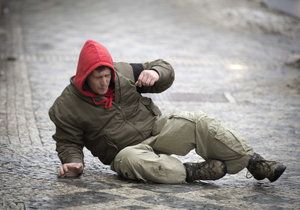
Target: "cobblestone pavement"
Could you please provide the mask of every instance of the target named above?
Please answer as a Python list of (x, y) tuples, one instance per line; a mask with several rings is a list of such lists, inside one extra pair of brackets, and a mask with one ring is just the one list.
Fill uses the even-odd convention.
[[(3, 0), (2, 4), (3, 14), (0, 21), (0, 174), (1, 185), (0, 196), (0, 209), (202, 209), (300, 209), (300, 168), (299, 163), (300, 147), (300, 71), (290, 63), (300, 55), (300, 20), (263, 7), (258, 0), (142, 0), (138, 1), (128, 0), (99, 1), (95, 0), (49, 0), (45, 1), (31, 0)], [(158, 58), (165, 58), (174, 66), (176, 73), (176, 80), (173, 86), (163, 94), (150, 96), (159, 104), (163, 111), (186, 110), (193, 111), (202, 110), (219, 119), (245, 136), (256, 151), (268, 158), (284, 162), (288, 166), (285, 174), (275, 183), (246, 179), (246, 169), (235, 175), (228, 175), (214, 182), (202, 182), (180, 185), (144, 184), (120, 180), (107, 166), (103, 165), (85, 150), (86, 162), (86, 171), (80, 179), (58, 179), (56, 175), (59, 162), (51, 136), (55, 130), (46, 113), (54, 100), (68, 83), (76, 68), (76, 62), (80, 48), (86, 39), (95, 39), (105, 44), (117, 61), (142, 62)], [(184, 161), (200, 161), (192, 151), (187, 157), (178, 157)]]

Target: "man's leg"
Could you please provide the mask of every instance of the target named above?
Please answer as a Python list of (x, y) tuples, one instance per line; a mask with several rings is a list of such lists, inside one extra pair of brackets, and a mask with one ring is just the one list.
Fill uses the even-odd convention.
[[(215, 120), (207, 117), (202, 119), (207, 123), (208, 129), (209, 134), (207, 139), (210, 143), (207, 148), (207, 152), (208, 158), (223, 160), (227, 168), (227, 172), (233, 174), (238, 172), (246, 167), (256, 180), (261, 180), (266, 178), (273, 182), (277, 180), (282, 174), (286, 168), (283, 164), (273, 161), (266, 160), (256, 153), (253, 153), (253, 149), (247, 145), (243, 139), (239, 136), (230, 130), (224, 127), (220, 122)], [(201, 150), (204, 148), (200, 148), (197, 150)], [(225, 145), (220, 145), (220, 143)]]
[[(208, 117), (203, 113), (196, 114), (194, 113), (185, 112), (177, 115), (173, 115), (167, 120), (156, 140), (149, 144), (156, 151), (160, 153), (183, 155), (187, 154), (193, 147), (199, 155), (206, 160), (206, 166), (208, 166), (203, 168), (203, 164), (186, 163), (185, 166), (189, 164), (195, 167), (189, 167), (196, 171), (198, 166), (201, 175), (205, 171), (209, 172), (213, 175), (217, 172), (218, 176), (211, 176), (213, 180), (217, 177), (222, 177), (221, 170), (223, 168), (222, 164), (210, 164), (207, 161), (214, 160), (222, 161), (225, 165), (228, 173), (233, 174), (237, 173), (246, 167), (253, 175), (257, 179), (267, 178), (271, 181), (275, 181), (285, 171), (285, 166), (274, 161), (269, 161), (258, 159), (250, 146), (246, 144), (244, 140), (232, 131), (226, 128), (218, 121)], [(190, 173), (188, 169), (186, 173)]]
[(181, 155), (184, 156), (193, 149), (195, 149), (197, 154), (206, 160), (219, 160), (225, 163), (227, 170), (227, 172), (232, 174), (238, 172), (247, 166), (251, 155), (253, 154), (252, 148), (245, 143), (242, 139), (224, 127), (217, 121), (211, 118), (209, 118), (203, 113), (182, 112), (178, 114), (170, 116), (155, 140), (148, 144), (157, 152), (160, 153)]
[[(267, 178), (271, 181), (276, 180), (283, 172), (285, 168), (275, 164), (269, 165), (270, 161), (263, 161), (255, 159), (255, 156), (251, 147), (246, 144), (243, 140), (231, 131), (227, 129), (217, 121), (208, 117), (204, 114), (196, 114), (187, 112), (179, 115), (172, 115), (166, 119), (156, 137), (152, 137), (144, 142), (145, 145), (141, 144), (123, 149), (116, 157), (113, 163), (113, 170), (130, 179), (137, 179), (145, 181), (150, 181), (162, 183), (181, 183), (185, 180), (189, 182), (196, 180), (215, 180), (224, 176), (226, 172), (234, 174), (247, 167), (249, 171), (253, 174), (255, 178)], [(202, 163), (184, 163), (184, 165), (176, 158), (169, 156), (170, 154), (185, 155), (194, 148), (199, 155), (206, 160)], [(249, 170), (249, 162), (253, 164)], [(254, 175), (255, 171), (258, 175)]]
[[(150, 146), (146, 144), (142, 143), (134, 146), (130, 146), (125, 148), (118, 153), (113, 162), (111, 166), (112, 170), (116, 171), (119, 175), (125, 178), (133, 180), (138, 180), (146, 182), (148, 181), (160, 183), (178, 184), (186, 181), (190, 182), (196, 180), (215, 180), (220, 178), (225, 175), (225, 165), (221, 161), (215, 160), (210, 160), (199, 165), (198, 163), (188, 164), (184, 164), (176, 158), (165, 154), (156, 154)], [(191, 171), (186, 169), (195, 168), (193, 167), (201, 168), (201, 170)]]
[(131, 146), (127, 147), (120, 151), (115, 158), (112, 164), (112, 170), (116, 171), (120, 175), (125, 178), (133, 180), (150, 181), (160, 183), (167, 183), (174, 184), (181, 183), (185, 182), (186, 174), (185, 168), (181, 162), (181, 161), (174, 157), (164, 154), (156, 154), (150, 146), (145, 144), (137, 144), (139, 145)]
[[(202, 139), (198, 139), (197, 128), (197, 121), (206, 115), (201, 114), (197, 115), (189, 112), (184, 113), (179, 115), (172, 115), (165, 120), (165, 122), (156, 138), (151, 139), (144, 142), (145, 144), (149, 144), (154, 150), (157, 153), (170, 154), (174, 154), (183, 156), (189, 153), (191, 150), (196, 148), (198, 143), (199, 145)], [(187, 182), (191, 182), (197, 180), (214, 180), (218, 179), (222, 177), (226, 174), (227, 169), (225, 164), (221, 161), (222, 159), (211, 158), (207, 158), (205, 162), (199, 163), (184, 163), (187, 175), (186, 180)], [(198, 153), (200, 156), (202, 155)]]
[(245, 142), (243, 138), (224, 126), (218, 121), (212, 118), (206, 116), (199, 119), (196, 124), (197, 136), (196, 152), (200, 155), (205, 159), (217, 159), (223, 161), (225, 164), (227, 169), (227, 173), (232, 174), (237, 173), (243, 169), (248, 166), (249, 160), (253, 154), (253, 149)]

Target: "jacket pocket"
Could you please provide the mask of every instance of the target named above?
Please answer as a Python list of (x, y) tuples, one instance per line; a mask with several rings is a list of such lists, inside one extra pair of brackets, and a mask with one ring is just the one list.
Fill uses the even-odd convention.
[(111, 164), (111, 163), (114, 159), (118, 152), (118, 147), (110, 141), (108, 140), (106, 140), (105, 143), (105, 151), (101, 152), (100, 151), (98, 157), (103, 164), (107, 165)]
[(154, 116), (160, 116), (162, 114), (160, 110), (153, 102), (151, 98), (144, 97), (143, 96), (140, 100), (143, 105), (150, 111), (151, 111)]
[(113, 160), (118, 152), (118, 147), (111, 141), (109, 139), (106, 135), (102, 135), (102, 136), (92, 141), (88, 141), (86, 144), (87, 149), (89, 149), (93, 155), (93, 156), (98, 157), (101, 162), (106, 165), (109, 165)]

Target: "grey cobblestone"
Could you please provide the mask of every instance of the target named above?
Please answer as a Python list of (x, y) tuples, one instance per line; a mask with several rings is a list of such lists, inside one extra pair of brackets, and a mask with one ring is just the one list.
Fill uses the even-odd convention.
[[(69, 0), (62, 1), (12, 0), (6, 2), (8, 7), (0, 22), (0, 184), (0, 209), (214, 209), (299, 209), (300, 203), (299, 161), (300, 155), (299, 141), (300, 137), (300, 70), (285, 63), (291, 58), (300, 53), (300, 21), (263, 7), (255, 1), (247, 0), (157, 0), (89, 1)], [(78, 179), (57, 179), (56, 174), (59, 163), (52, 138), (54, 127), (48, 117), (47, 112), (54, 100), (69, 82), (69, 78), (75, 73), (77, 57), (82, 44), (87, 39), (95, 39), (104, 43), (117, 61), (142, 62), (158, 58), (164, 58), (174, 66), (176, 73), (176, 80), (172, 88), (160, 95), (150, 95), (166, 113), (178, 110), (203, 111), (225, 122), (230, 127), (242, 133), (255, 150), (268, 158), (283, 161), (287, 166), (287, 170), (278, 182), (272, 183), (245, 179), (246, 170), (234, 175), (227, 175), (223, 179), (213, 182), (201, 182), (193, 184), (173, 185), (144, 184), (122, 180), (107, 166), (103, 165), (86, 150), (84, 150), (86, 166), (83, 176)], [(179, 157), (182, 161), (200, 161), (193, 150), (187, 157)]]
[[(7, 63), (2, 69), (3, 74), (5, 82), (3, 85), (2, 94), (6, 97), (2, 97), (4, 101), (2, 109), (6, 111), (7, 139), (9, 140), (9, 143), (16, 144), (24, 143), (27, 144), (41, 144), (33, 112), (31, 97), (31, 90), (28, 75), (26, 63), (16, 58), (12, 60), (3, 60), (2, 63)], [(22, 29), (17, 20), (11, 20), (14, 26), (10, 34), (13, 41), (9, 47), (14, 52), (18, 52), (22, 54)]]

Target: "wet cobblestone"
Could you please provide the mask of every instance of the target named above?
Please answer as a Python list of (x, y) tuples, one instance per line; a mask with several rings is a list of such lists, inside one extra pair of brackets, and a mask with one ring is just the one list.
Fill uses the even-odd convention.
[[(287, 65), (289, 59), (300, 54), (300, 20), (265, 8), (255, 0), (186, 0), (96, 1), (58, 0), (48, 1), (26, 0), (22, 1), (12, 0), (5, 2), (5, 13), (0, 19), (0, 178), (0, 209), (248, 209), (299, 209), (300, 187), (300, 150), (299, 146), (300, 132), (300, 72), (296, 65)], [(243, 134), (256, 151), (268, 158), (284, 162), (288, 166), (285, 174), (275, 183), (245, 178), (246, 170), (234, 175), (228, 175), (218, 181), (178, 185), (145, 184), (123, 180), (85, 150), (86, 170), (80, 179), (58, 179), (56, 174), (59, 163), (52, 138), (54, 127), (47, 115), (48, 110), (54, 100), (69, 82), (69, 78), (75, 73), (77, 57), (82, 44), (87, 39), (95, 39), (104, 43), (117, 61), (142, 62), (158, 58), (164, 58), (174, 66), (176, 73), (176, 80), (173, 86), (162, 95), (150, 95), (162, 108), (165, 113), (176, 110), (203, 111), (223, 121), (230, 127)], [(192, 151), (187, 157), (178, 157), (184, 161), (194, 161), (201, 160)]]

